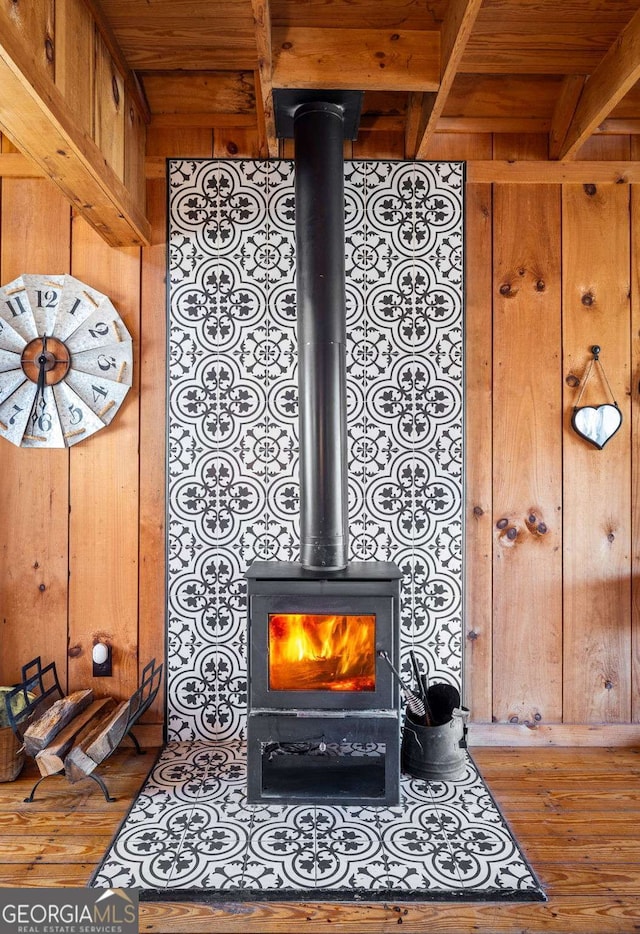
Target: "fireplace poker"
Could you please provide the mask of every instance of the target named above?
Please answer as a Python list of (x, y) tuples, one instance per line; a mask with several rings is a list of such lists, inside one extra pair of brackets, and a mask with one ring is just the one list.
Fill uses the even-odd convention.
[(404, 693), (409, 711), (412, 713), (417, 722), (429, 726), (431, 725), (423, 698), (417, 694), (403, 681), (402, 677), (392, 663), (387, 653), (383, 650), (378, 650), (378, 655), (386, 661), (397, 680)]

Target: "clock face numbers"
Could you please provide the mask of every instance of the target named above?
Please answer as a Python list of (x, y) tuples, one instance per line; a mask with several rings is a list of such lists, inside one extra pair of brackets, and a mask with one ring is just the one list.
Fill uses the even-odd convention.
[(71, 276), (46, 276), (24, 275), (0, 289), (0, 436), (21, 447), (68, 447), (89, 436), (112, 421), (132, 384), (132, 341), (124, 323), (108, 298)]

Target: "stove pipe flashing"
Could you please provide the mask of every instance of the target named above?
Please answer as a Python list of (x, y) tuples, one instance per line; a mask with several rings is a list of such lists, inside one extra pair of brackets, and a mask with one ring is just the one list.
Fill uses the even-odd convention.
[(310, 570), (339, 571), (348, 565), (348, 491), (346, 397), (345, 215), (343, 146), (346, 135), (354, 136), (353, 101), (356, 96), (356, 128), (362, 95), (358, 92), (339, 93), (326, 92), (327, 99), (319, 98), (321, 92), (276, 92), (276, 116), (279, 101), (288, 126), (282, 135), (293, 135), (295, 148), (295, 201), (299, 407), (300, 559), (303, 567)]

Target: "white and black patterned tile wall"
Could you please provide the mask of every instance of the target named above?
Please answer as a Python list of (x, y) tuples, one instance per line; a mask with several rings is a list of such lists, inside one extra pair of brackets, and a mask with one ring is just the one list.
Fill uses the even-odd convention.
[[(293, 170), (292, 162), (180, 160), (170, 162), (170, 307), (168, 728), (170, 741), (244, 739), (246, 700), (246, 568), (255, 560), (297, 560), (299, 550), (295, 266)], [(352, 560), (395, 560), (402, 570), (402, 641), (404, 668), (412, 647), (432, 676), (460, 686), (462, 663), (462, 429), (463, 165), (459, 163), (408, 163), (365, 161), (345, 165), (349, 492), (350, 547)]]

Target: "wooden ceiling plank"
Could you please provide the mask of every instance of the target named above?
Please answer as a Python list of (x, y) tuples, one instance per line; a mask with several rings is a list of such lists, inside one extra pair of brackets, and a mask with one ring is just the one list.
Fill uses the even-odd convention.
[(574, 157), (581, 146), (640, 78), (640, 10), (638, 10), (609, 49), (585, 85), (559, 155), (559, 159), (569, 159)]
[(603, 121), (594, 132), (594, 135), (635, 135), (640, 134), (640, 116), (635, 118), (610, 118)]
[(381, 90), (436, 91), (440, 84), (440, 37), (437, 31), (380, 30), (329, 28), (274, 28), (272, 32), (273, 50), (273, 86), (283, 88), (310, 88), (352, 90)]
[(162, 68), (189, 70), (235, 70), (252, 71), (256, 66), (255, 41), (253, 19), (249, 0), (225, 0), (221, 3), (215, 3), (210, 0), (98, 0), (130, 67), (142, 71)]
[[(149, 226), (141, 206), (106, 161), (104, 154), (76, 121), (73, 112), (49, 76), (35, 64), (34, 50), (23, 42), (5, 8), (0, 8), (0, 128), (23, 153), (35, 161), (49, 178), (61, 189), (74, 208), (113, 246), (138, 245), (148, 242)], [(86, 93), (92, 93), (92, 88), (87, 86)]]
[(442, 18), (442, 9), (449, 0), (431, 0), (427, 3), (422, 0), (352, 0), (271, 0), (272, 24), (277, 27), (325, 27), (331, 18), (345, 28), (397, 29), (426, 30), (437, 29)]
[(216, 114), (227, 114), (250, 115), (254, 124), (256, 107), (255, 98), (254, 73), (235, 71), (233, 72), (184, 73), (166, 72), (158, 74), (147, 74), (143, 77), (146, 96), (151, 108), (153, 122), (162, 114), (169, 119), (171, 115), (210, 114), (212, 120)]
[(260, 88), (260, 93), (256, 95), (256, 107), (259, 112), (258, 117), (258, 127), (264, 126), (264, 134), (266, 141), (266, 147), (268, 156), (273, 158), (277, 157), (279, 149), (275, 126), (275, 118), (273, 102), (273, 72), (272, 33), (269, 0), (251, 0), (255, 29), (255, 37), (258, 60), (258, 72)]
[(405, 124), (405, 118), (401, 115), (363, 114), (360, 119), (360, 129), (369, 132), (383, 132), (389, 134), (396, 134), (404, 132)]
[(199, 22), (191, 26), (183, 25), (179, 35), (172, 39), (158, 24), (150, 26), (140, 38), (130, 39), (123, 37), (123, 48), (130, 66), (138, 73), (155, 70), (201, 71), (205, 70), (252, 71), (257, 64), (254, 38), (247, 39), (244, 34), (232, 35), (210, 30), (208, 38)]
[(549, 133), (551, 128), (551, 118), (529, 117), (524, 114), (520, 116), (508, 117), (472, 117), (468, 116), (454, 117), (441, 117), (438, 123), (437, 131), (444, 133), (511, 133), (515, 134), (522, 133)]
[(563, 81), (562, 87), (555, 106), (551, 121), (551, 129), (549, 135), (549, 156), (552, 160), (558, 158), (586, 81), (586, 75), (566, 75)]
[(436, 129), (438, 121), (443, 111), (457, 72), (459, 64), (471, 34), (482, 0), (451, 0), (441, 30), (441, 76), (440, 85), (435, 95), (424, 94), (423, 99), (415, 158), (425, 159), (430, 140)]
[(191, 112), (171, 113), (152, 115), (151, 124), (153, 128), (183, 127), (198, 128), (240, 128), (256, 126), (256, 115), (247, 113)]

